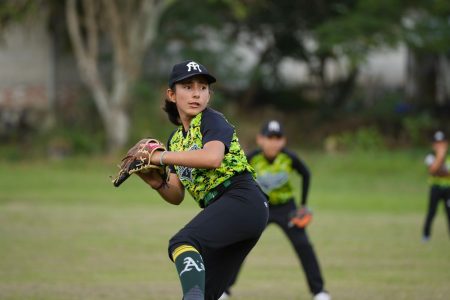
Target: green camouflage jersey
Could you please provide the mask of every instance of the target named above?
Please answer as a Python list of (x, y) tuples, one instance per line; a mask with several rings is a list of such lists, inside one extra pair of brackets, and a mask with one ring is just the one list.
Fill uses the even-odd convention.
[(207, 142), (216, 140), (224, 143), (225, 147), (225, 155), (220, 167), (213, 169), (207, 169), (191, 168), (183, 166), (171, 166), (172, 172), (176, 172), (179, 179), (200, 207), (204, 207), (203, 200), (208, 193), (210, 191), (234, 175), (240, 173), (247, 171), (253, 174), (254, 172), (248, 163), (245, 155), (239, 143), (234, 127), (230, 125), (222, 114), (210, 108), (206, 108), (204, 111), (192, 119), (189, 129), (186, 133), (181, 125), (171, 136), (168, 143), (168, 149), (171, 151), (187, 151), (191, 150), (202, 149)]
[[(431, 176), (430, 175), (429, 180), (430, 185), (435, 185), (443, 187), (450, 187), (450, 176)], [(425, 163), (428, 167), (433, 163), (435, 159), (435, 155), (433, 154), (428, 154), (425, 159)], [(450, 157), (448, 156), (447, 156), (443, 165), (441, 166), (442, 170), (446, 170), (449, 171), (450, 169)]]
[(304, 162), (298, 158), (296, 154), (286, 149), (284, 149), (277, 155), (273, 161), (269, 161), (264, 155), (262, 151), (258, 149), (249, 154), (247, 158), (250, 164), (254, 169), (256, 173), (256, 179), (263, 190), (269, 197), (269, 203), (272, 205), (278, 205), (287, 203), (294, 198), (294, 190), (290, 180), (291, 176), (295, 172), (299, 173), (302, 177), (302, 185), (301, 204), (306, 206), (307, 197), (309, 189), (310, 173)]

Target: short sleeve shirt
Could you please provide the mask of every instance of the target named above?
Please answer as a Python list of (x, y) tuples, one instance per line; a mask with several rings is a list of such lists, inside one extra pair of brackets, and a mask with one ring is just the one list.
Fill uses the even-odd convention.
[(263, 190), (269, 197), (269, 203), (272, 205), (278, 205), (286, 203), (294, 198), (294, 190), (290, 180), (291, 176), (294, 172), (297, 172), (303, 176), (305, 185), (303, 188), (304, 193), (302, 201), (305, 205), (309, 186), (309, 171), (304, 163), (300, 160), (296, 154), (284, 148), (272, 161), (267, 160), (260, 148), (248, 154), (248, 160), (251, 166), (254, 168), (257, 175), (256, 179)]
[[(436, 185), (446, 187), (450, 187), (450, 176), (444, 176), (446, 177), (438, 176), (430, 176), (429, 179), (429, 183), (432, 185)], [(434, 154), (430, 153), (425, 158), (424, 162), (427, 167), (431, 166), (435, 160), (436, 159)], [(448, 156), (447, 156), (441, 168), (448, 170), (450, 170), (450, 157)]]
[(190, 126), (186, 133), (181, 125), (172, 135), (169, 140), (168, 145), (169, 151), (188, 151), (202, 149), (205, 144), (211, 141), (221, 141), (225, 146), (225, 155), (220, 167), (213, 169), (209, 169), (191, 168), (183, 166), (171, 166), (171, 170), (176, 173), (182, 183), (197, 203), (202, 207), (202, 201), (208, 192), (226, 180), (237, 174), (247, 171), (253, 174), (253, 169), (248, 163), (245, 155), (240, 145), (235, 129), (225, 118), (222, 114), (210, 108), (206, 108), (205, 110), (192, 119)]

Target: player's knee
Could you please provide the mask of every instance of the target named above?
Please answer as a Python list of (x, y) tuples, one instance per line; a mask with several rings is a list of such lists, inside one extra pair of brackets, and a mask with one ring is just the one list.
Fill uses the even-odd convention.
[(182, 235), (176, 235), (170, 239), (168, 246), (168, 250), (169, 258), (173, 261), (174, 259), (173, 254), (177, 249), (178, 248), (182, 246), (189, 246), (196, 250), (195, 251), (199, 252), (199, 248), (197, 244), (193, 241), (187, 237)]

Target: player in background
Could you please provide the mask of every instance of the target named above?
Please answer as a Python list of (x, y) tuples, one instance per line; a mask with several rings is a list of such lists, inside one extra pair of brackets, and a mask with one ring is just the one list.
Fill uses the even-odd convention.
[(438, 203), (442, 200), (444, 203), (447, 216), (449, 234), (450, 232), (450, 157), (447, 152), (448, 150), (448, 141), (443, 131), (436, 131), (433, 136), (433, 141), (432, 145), (433, 153), (428, 154), (425, 159), (425, 164), (427, 165), (430, 176), (429, 180), (430, 184), (428, 208), (423, 229), (423, 233), (422, 238), (424, 242), (429, 241), (431, 234), (431, 229), (433, 220), (436, 214)]
[[(315, 252), (306, 232), (306, 226), (311, 215), (308, 213), (307, 202), (311, 176), (307, 166), (295, 153), (285, 148), (287, 141), (282, 126), (278, 121), (273, 120), (265, 123), (257, 137), (259, 148), (248, 154), (247, 158), (250, 164), (256, 171), (258, 183), (269, 196), (269, 224), (274, 223), (280, 227), (289, 239), (300, 261), (307, 279), (307, 283), (314, 300), (331, 300), (330, 294), (324, 289), (324, 281)], [(289, 178), (296, 172), (302, 176), (300, 208), (298, 210), (295, 201), (294, 190)], [(237, 273), (233, 282), (220, 299), (227, 299), (230, 295), (231, 286), (236, 282)], [(293, 218), (299, 211), (302, 219)]]
[(174, 66), (170, 75), (164, 108), (171, 122), (178, 126), (169, 138), (167, 151), (155, 153), (151, 158), (152, 164), (170, 166), (171, 174), (167, 185), (153, 172), (138, 175), (147, 183), (158, 192), (163, 199), (172, 204), (177, 205), (182, 203), (186, 189), (203, 210), (170, 239), (168, 250), (170, 259), (174, 262), (182, 288), (184, 300), (217, 300), (231, 281), (245, 258), (260, 237), (267, 223), (268, 215), (268, 205), (266, 197), (254, 179), (254, 172), (248, 163), (237, 138), (235, 129), (222, 114), (208, 107), (211, 94), (210, 85), (217, 80), (203, 66), (193, 61), (185, 61)]

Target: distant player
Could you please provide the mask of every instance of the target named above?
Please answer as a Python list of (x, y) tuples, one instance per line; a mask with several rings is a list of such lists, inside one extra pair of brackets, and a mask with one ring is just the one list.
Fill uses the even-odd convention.
[(447, 216), (449, 233), (450, 233), (450, 157), (447, 152), (448, 150), (448, 141), (443, 131), (436, 131), (433, 136), (433, 142), (432, 146), (433, 152), (425, 157), (425, 164), (427, 165), (430, 176), (429, 181), (431, 185), (429, 193), (429, 203), (423, 230), (423, 241), (425, 242), (429, 240), (431, 235), (431, 229), (433, 220), (436, 214), (438, 203), (443, 200)]
[[(309, 288), (314, 300), (331, 300), (330, 294), (324, 289), (324, 282), (316, 255), (306, 232), (306, 227), (311, 219), (311, 214), (306, 206), (311, 176), (306, 164), (293, 152), (285, 148), (287, 139), (284, 135), (281, 125), (278, 121), (272, 120), (265, 124), (257, 136), (257, 143), (260, 148), (248, 154), (247, 157), (250, 164), (255, 170), (257, 175), (257, 180), (263, 189), (269, 196), (269, 224), (274, 223), (280, 227), (286, 235), (294, 248), (304, 270)], [(298, 210), (294, 198), (294, 189), (290, 182), (291, 176), (295, 173), (302, 175), (301, 198), (301, 206)], [(220, 299), (227, 299), (230, 295), (231, 285)]]

